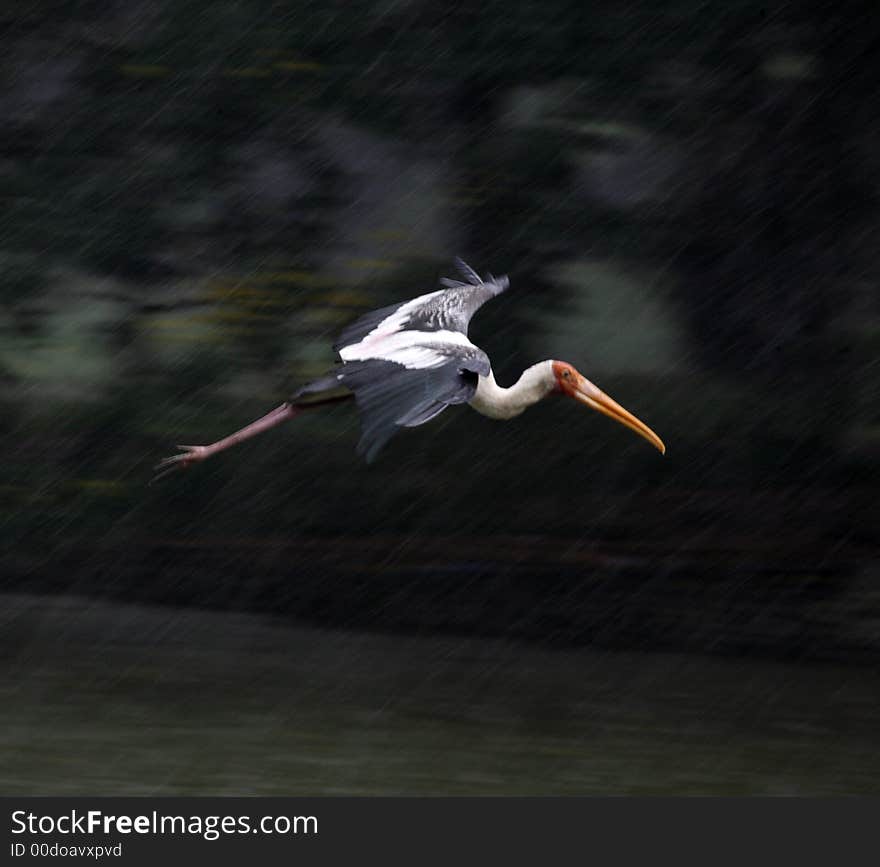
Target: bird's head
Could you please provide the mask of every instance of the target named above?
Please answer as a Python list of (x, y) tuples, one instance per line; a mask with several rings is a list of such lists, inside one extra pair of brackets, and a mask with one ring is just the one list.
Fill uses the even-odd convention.
[(555, 383), (554, 387), (557, 392), (568, 396), (608, 416), (629, 428), (644, 438), (658, 449), (661, 453), (665, 453), (665, 446), (661, 439), (646, 425), (622, 407), (581, 374), (570, 364), (560, 361), (552, 361), (552, 370)]

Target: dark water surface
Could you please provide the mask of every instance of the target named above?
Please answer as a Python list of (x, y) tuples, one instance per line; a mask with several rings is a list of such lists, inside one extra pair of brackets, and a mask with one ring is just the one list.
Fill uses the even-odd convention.
[(867, 666), (708, 657), (703, 655), (543, 649), (506, 641), (429, 636), (404, 637), (304, 628), (273, 617), (106, 603), (79, 598), (6, 595), (0, 601), (3, 663), (0, 672), (0, 790), (5, 794), (583, 794), (596, 793), (765, 794), (876, 793), (880, 787), (880, 709), (875, 671)]

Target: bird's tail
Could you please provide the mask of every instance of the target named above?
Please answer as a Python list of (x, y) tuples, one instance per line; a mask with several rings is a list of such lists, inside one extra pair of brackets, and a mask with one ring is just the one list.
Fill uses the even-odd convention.
[(298, 389), (288, 400), (292, 406), (306, 408), (330, 403), (334, 403), (354, 398), (353, 392), (345, 389), (342, 385), (339, 378), (336, 374), (330, 373)]

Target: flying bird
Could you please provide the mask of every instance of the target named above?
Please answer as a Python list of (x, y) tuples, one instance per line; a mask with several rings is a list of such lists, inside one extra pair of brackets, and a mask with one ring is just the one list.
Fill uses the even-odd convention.
[(470, 319), (484, 303), (505, 291), (509, 285), (508, 277), (480, 276), (462, 260), (455, 259), (462, 280), (441, 279), (442, 289), (368, 313), (344, 329), (334, 346), (341, 363), (326, 376), (303, 387), (284, 403), (253, 423), (210, 445), (179, 445), (181, 453), (164, 459), (155, 467), (160, 476), (189, 466), (312, 409), (354, 397), (363, 424), (358, 450), (370, 463), (398, 428), (419, 426), (434, 418), (450, 406), (467, 403), (478, 412), (493, 419), (510, 420), (550, 394), (566, 395), (630, 428), (665, 454), (664, 443), (648, 426), (627, 411), (565, 361), (544, 360), (526, 369), (515, 384), (508, 388), (497, 385), (488, 356), (467, 338)]

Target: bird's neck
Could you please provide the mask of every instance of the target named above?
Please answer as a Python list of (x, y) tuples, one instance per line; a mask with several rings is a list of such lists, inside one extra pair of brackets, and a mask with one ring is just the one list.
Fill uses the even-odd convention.
[(519, 415), (526, 409), (552, 392), (555, 386), (555, 379), (552, 369), (552, 361), (544, 361), (527, 368), (513, 386), (505, 388), (498, 385), (491, 370), (487, 376), (479, 378), (476, 393), (469, 403), (473, 408), (482, 414), (491, 418), (506, 420)]

